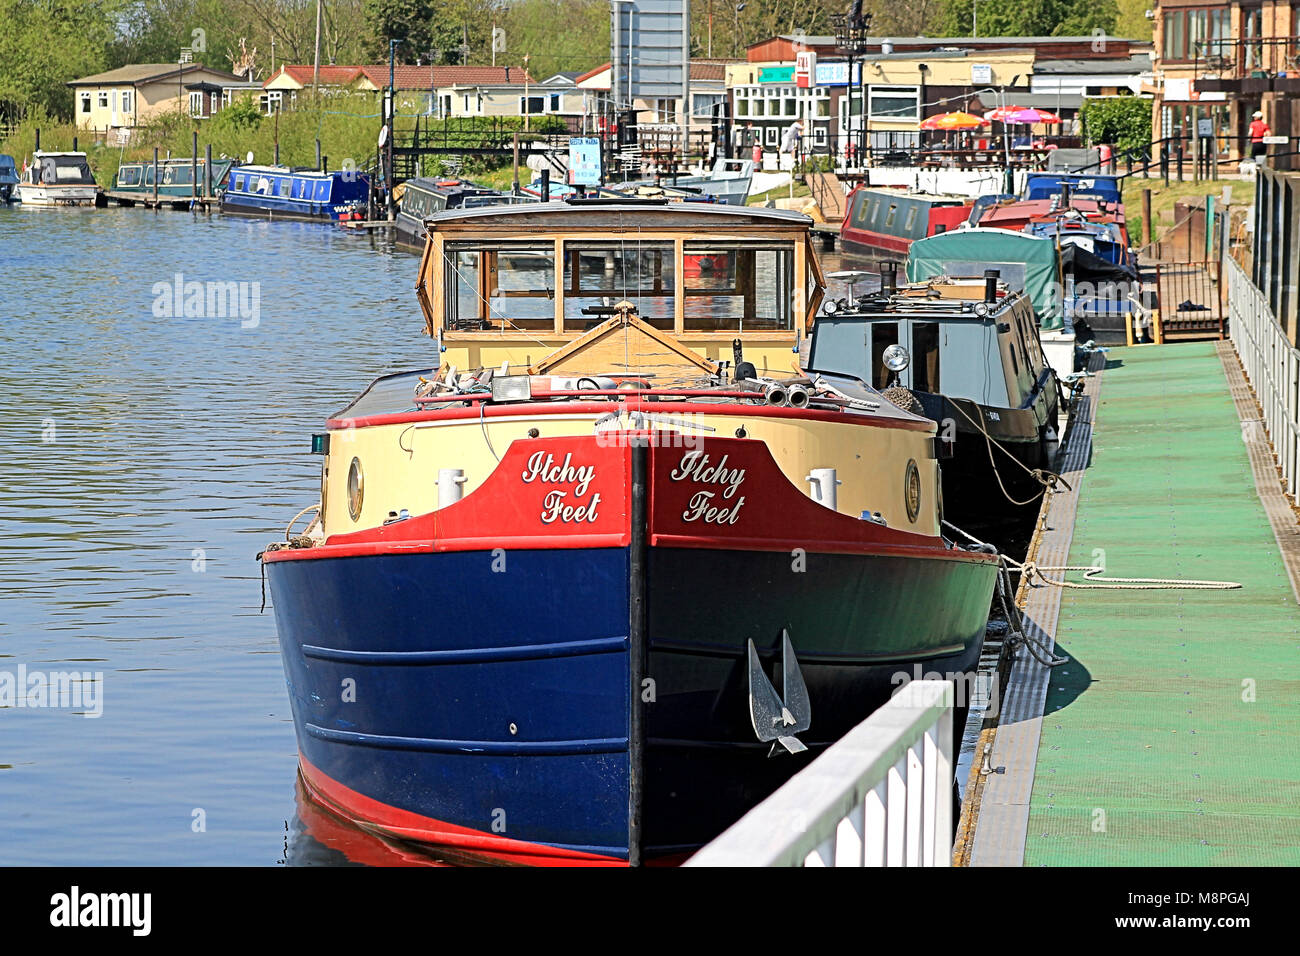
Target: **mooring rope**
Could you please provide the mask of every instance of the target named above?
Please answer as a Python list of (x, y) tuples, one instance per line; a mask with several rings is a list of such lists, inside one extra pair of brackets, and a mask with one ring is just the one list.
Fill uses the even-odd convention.
[[(1022, 462), (999, 442), (990, 436), (983, 421), (974, 419), (956, 402), (948, 402), (961, 413), (969, 422), (977, 427), (985, 439), (991, 467), (1000, 489), (1005, 498), (1012, 504), (1019, 507), (1031, 504), (1048, 492), (1055, 490), (1058, 483), (1068, 488), (1072, 487), (1059, 475), (1047, 469), (1031, 469)], [(993, 447), (998, 448), (1019, 467), (1040, 483), (1041, 487), (1039, 491), (1028, 499), (1023, 501), (1017, 500), (1007, 491), (993, 455)]]

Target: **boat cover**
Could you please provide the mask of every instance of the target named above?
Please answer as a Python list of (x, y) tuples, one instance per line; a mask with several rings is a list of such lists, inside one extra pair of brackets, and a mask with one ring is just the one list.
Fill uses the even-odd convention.
[(917, 240), (911, 244), (906, 264), (907, 279), (914, 282), (937, 276), (965, 276), (982, 277), (985, 269), (998, 268), (1001, 280), (1011, 288), (1025, 291), (1032, 303), (1042, 329), (1055, 329), (1063, 326), (1059, 257), (1053, 240), (1003, 229), (978, 227), (956, 230)]

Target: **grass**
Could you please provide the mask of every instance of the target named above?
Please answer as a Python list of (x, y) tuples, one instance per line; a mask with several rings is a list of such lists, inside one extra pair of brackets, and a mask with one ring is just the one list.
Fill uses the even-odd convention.
[(763, 205), (769, 200), (793, 197), (798, 198), (811, 196), (811, 191), (803, 181), (796, 181), (793, 185), (793, 193), (789, 184), (782, 185), (762, 193), (750, 196), (747, 201), (747, 205), (753, 206), (758, 205)]
[(1162, 179), (1133, 176), (1124, 180), (1123, 195), (1130, 235), (1135, 245), (1144, 245), (1148, 239), (1147, 228), (1142, 216), (1142, 190), (1150, 188), (1152, 192), (1152, 214), (1156, 227), (1157, 238), (1166, 230), (1175, 225), (1175, 203), (1182, 201), (1197, 201), (1213, 194), (1219, 201), (1225, 186), (1231, 186), (1231, 202), (1234, 207), (1246, 207), (1254, 201), (1255, 181), (1223, 178), (1217, 181), (1181, 182), (1171, 181), (1169, 186), (1165, 187)]

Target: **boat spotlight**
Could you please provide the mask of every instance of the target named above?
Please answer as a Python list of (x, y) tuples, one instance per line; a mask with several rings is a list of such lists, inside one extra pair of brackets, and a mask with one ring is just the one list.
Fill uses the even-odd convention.
[(882, 361), (886, 368), (895, 373), (900, 373), (910, 365), (910, 355), (906, 348), (898, 344), (892, 344), (885, 349), (882, 356)]

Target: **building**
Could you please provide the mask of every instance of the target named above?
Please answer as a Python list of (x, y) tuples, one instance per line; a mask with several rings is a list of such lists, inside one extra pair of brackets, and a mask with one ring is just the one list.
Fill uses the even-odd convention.
[(1086, 96), (1129, 95), (1139, 90), (1151, 67), (1147, 46), (1125, 39), (1084, 37), (870, 38), (852, 64), (852, 96), (849, 81), (850, 63), (834, 37), (785, 35), (758, 42), (747, 49), (747, 62), (727, 67), (727, 80), (734, 122), (742, 130), (735, 140), (744, 145), (757, 136), (770, 163), (785, 131), (797, 118), (803, 125), (802, 150), (844, 158), (861, 143), (872, 149), (904, 149), (921, 144), (920, 122), (929, 116), (959, 110), (978, 113), (1003, 105), (1044, 108), (1056, 112), (1070, 124)]
[[(194, 63), (172, 64), (135, 64), (71, 81), (67, 84), (74, 89), (76, 126), (80, 129), (103, 133), (143, 125), (164, 114), (184, 109), (192, 112), (192, 92), (202, 92), (210, 114), (212, 92), (218, 95), (218, 104), (229, 103), (229, 97), (223, 91), (247, 86), (247, 81), (236, 75)], [(200, 91), (197, 84), (205, 84)]]
[[(1248, 127), (1254, 112), (1259, 109), (1275, 134), (1293, 136), (1300, 134), (1300, 110), (1293, 109), (1290, 101), (1300, 94), (1300, 0), (1157, 0), (1153, 5), (1155, 32), (1153, 138), (1190, 137), (1207, 129), (1214, 135), (1214, 150), (1221, 161), (1232, 162), (1250, 154)], [(1273, 147), (1280, 153), (1274, 164), (1287, 169), (1296, 167), (1287, 147)]]
[[(537, 84), (524, 68), (505, 66), (395, 65), (393, 69), (393, 83), (396, 93), (395, 109), (399, 112), (438, 112), (442, 115), (484, 115), (450, 109), (447, 98), (481, 88)], [(323, 96), (362, 95), (370, 97), (389, 86), (389, 68), (387, 64), (347, 66), (321, 65), (317, 81), (312, 65), (284, 64), (263, 83), (263, 105), (266, 112), (293, 107), (298, 101), (299, 93), (318, 84)]]

